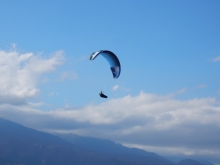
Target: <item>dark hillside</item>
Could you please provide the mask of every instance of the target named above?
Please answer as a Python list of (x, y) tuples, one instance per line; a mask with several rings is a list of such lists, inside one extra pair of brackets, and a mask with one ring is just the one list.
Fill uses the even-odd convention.
[(81, 148), (71, 143), (65, 141), (57, 137), (43, 132), (37, 131), (9, 121), (4, 119), (0, 118), (0, 157), (1, 165), (17, 164), (21, 165), (25, 164), (26, 165), (70, 165), (74, 164), (81, 165), (90, 165), (94, 164), (99, 165), (106, 164), (104, 165), (109, 165), (113, 164), (118, 165), (137, 165), (139, 162), (130, 161), (113, 157), (107, 155), (101, 154)]
[(186, 159), (181, 161), (176, 165), (205, 165), (203, 163), (193, 160), (189, 159)]
[[(128, 148), (114, 142), (110, 140), (106, 140), (87, 137), (82, 137), (77, 135), (71, 134), (65, 134), (53, 135), (46, 133), (34, 130), (7, 120), (0, 118), (0, 165), (74, 165), (72, 164), (79, 165), (174, 165), (176, 164), (154, 153), (134, 148)], [(191, 160), (183, 160), (176, 165), (205, 165), (199, 162)]]
[(72, 143), (77, 146), (85, 148), (91, 150), (96, 151), (100, 153), (104, 153), (112, 156), (129, 160), (137, 161), (143, 163), (149, 162), (151, 164), (161, 164), (165, 163), (171, 165), (176, 164), (152, 152), (147, 152), (143, 150), (135, 148), (129, 148), (110, 140), (87, 137), (80, 136), (73, 134), (55, 134), (59, 137), (67, 141)]

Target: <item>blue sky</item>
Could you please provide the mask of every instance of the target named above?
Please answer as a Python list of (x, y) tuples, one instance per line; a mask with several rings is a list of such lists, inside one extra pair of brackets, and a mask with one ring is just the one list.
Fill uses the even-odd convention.
[[(108, 138), (126, 145), (139, 147), (169, 157), (179, 157), (206, 158), (213, 163), (220, 164), (219, 154), (220, 138), (220, 124), (218, 120), (220, 116), (220, 32), (219, 10), (220, 2), (216, 0), (208, 1), (192, 1), (188, 0), (182, 1), (157, 1), (131, 0), (123, 1), (79, 0), (53, 1), (16, 1), (6, 0), (0, 2), (0, 72), (3, 78), (0, 82), (0, 116), (40, 130), (52, 132), (72, 132), (87, 136), (93, 136), (101, 138)], [(104, 49), (110, 50), (116, 54), (121, 62), (122, 70), (119, 79), (113, 79), (107, 62), (102, 58), (97, 58), (93, 61), (89, 60), (91, 53)], [(109, 98), (105, 100), (100, 98), (98, 94), (102, 89)], [(137, 135), (144, 138), (135, 138)], [(23, 116), (22, 119), (16, 116)], [(35, 120), (31, 120), (34, 116)]]

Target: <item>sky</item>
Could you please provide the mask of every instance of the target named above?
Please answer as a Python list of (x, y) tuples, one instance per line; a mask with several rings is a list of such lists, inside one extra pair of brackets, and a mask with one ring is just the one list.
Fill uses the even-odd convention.
[[(0, 117), (10, 120), (41, 131), (65, 133), (75, 133), (79, 135), (110, 139), (130, 147), (138, 147), (176, 161), (186, 158), (204, 159), (215, 164), (220, 165), (220, 30), (220, 1), (216, 0), (183, 0), (171, 0), (167, 1), (161, 0), (120, 0), (93, 0), (53, 0), (55, 1), (31, 0), (16, 1), (10, 0), (1, 0), (0, 5), (0, 75)], [(101, 56), (92, 61), (88, 60), (91, 54), (100, 50), (109, 50), (115, 53), (121, 62), (121, 76), (117, 79), (113, 78), (107, 61)], [(98, 93), (102, 90), (107, 95), (108, 99), (100, 98)]]

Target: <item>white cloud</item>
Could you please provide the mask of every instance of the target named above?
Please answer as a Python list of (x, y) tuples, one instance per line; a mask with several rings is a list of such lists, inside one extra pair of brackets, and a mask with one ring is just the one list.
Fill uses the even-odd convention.
[(119, 88), (119, 85), (116, 85), (112, 87), (112, 90), (115, 91)]
[(35, 97), (38, 94), (39, 90), (37, 86), (40, 80), (41, 75), (48, 72), (54, 71), (58, 65), (61, 65), (64, 59), (63, 52), (59, 51), (53, 53), (51, 57), (47, 59), (43, 59), (41, 56), (30, 53), (21, 54), (18, 52), (13, 50), (8, 52), (0, 50), (0, 73), (1, 77), (0, 82), (0, 103), (7, 103), (16, 104), (25, 102), (27, 99)]

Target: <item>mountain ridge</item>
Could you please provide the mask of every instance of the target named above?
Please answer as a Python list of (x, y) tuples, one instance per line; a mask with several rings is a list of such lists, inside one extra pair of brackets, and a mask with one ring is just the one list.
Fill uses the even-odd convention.
[(162, 157), (155, 153), (145, 151), (140, 149), (134, 148), (129, 148), (110, 140), (93, 138), (89, 137), (84, 137), (77, 135), (72, 135), (67, 138), (67, 136), (55, 135), (35, 130), (2, 118), (0, 118), (0, 164), (3, 165), (70, 165), (74, 164), (81, 165), (103, 165), (101, 164), (110, 165), (178, 165), (185, 165), (183, 164), (177, 164), (170, 161)]
[(97, 151), (97, 152), (109, 154), (114, 155), (120, 156), (127, 155), (136, 155), (148, 157), (153, 157), (161, 160), (166, 162), (171, 165), (172, 165), (176, 164), (172, 162), (167, 159), (164, 158), (155, 153), (151, 152), (148, 152), (144, 150), (136, 148), (130, 148), (126, 147), (119, 143), (117, 143), (111, 140), (105, 139), (101, 139), (97, 138), (80, 136), (75, 134), (70, 133), (66, 134), (60, 134), (57, 133), (53, 134), (61, 138), (78, 146), (86, 148)]

